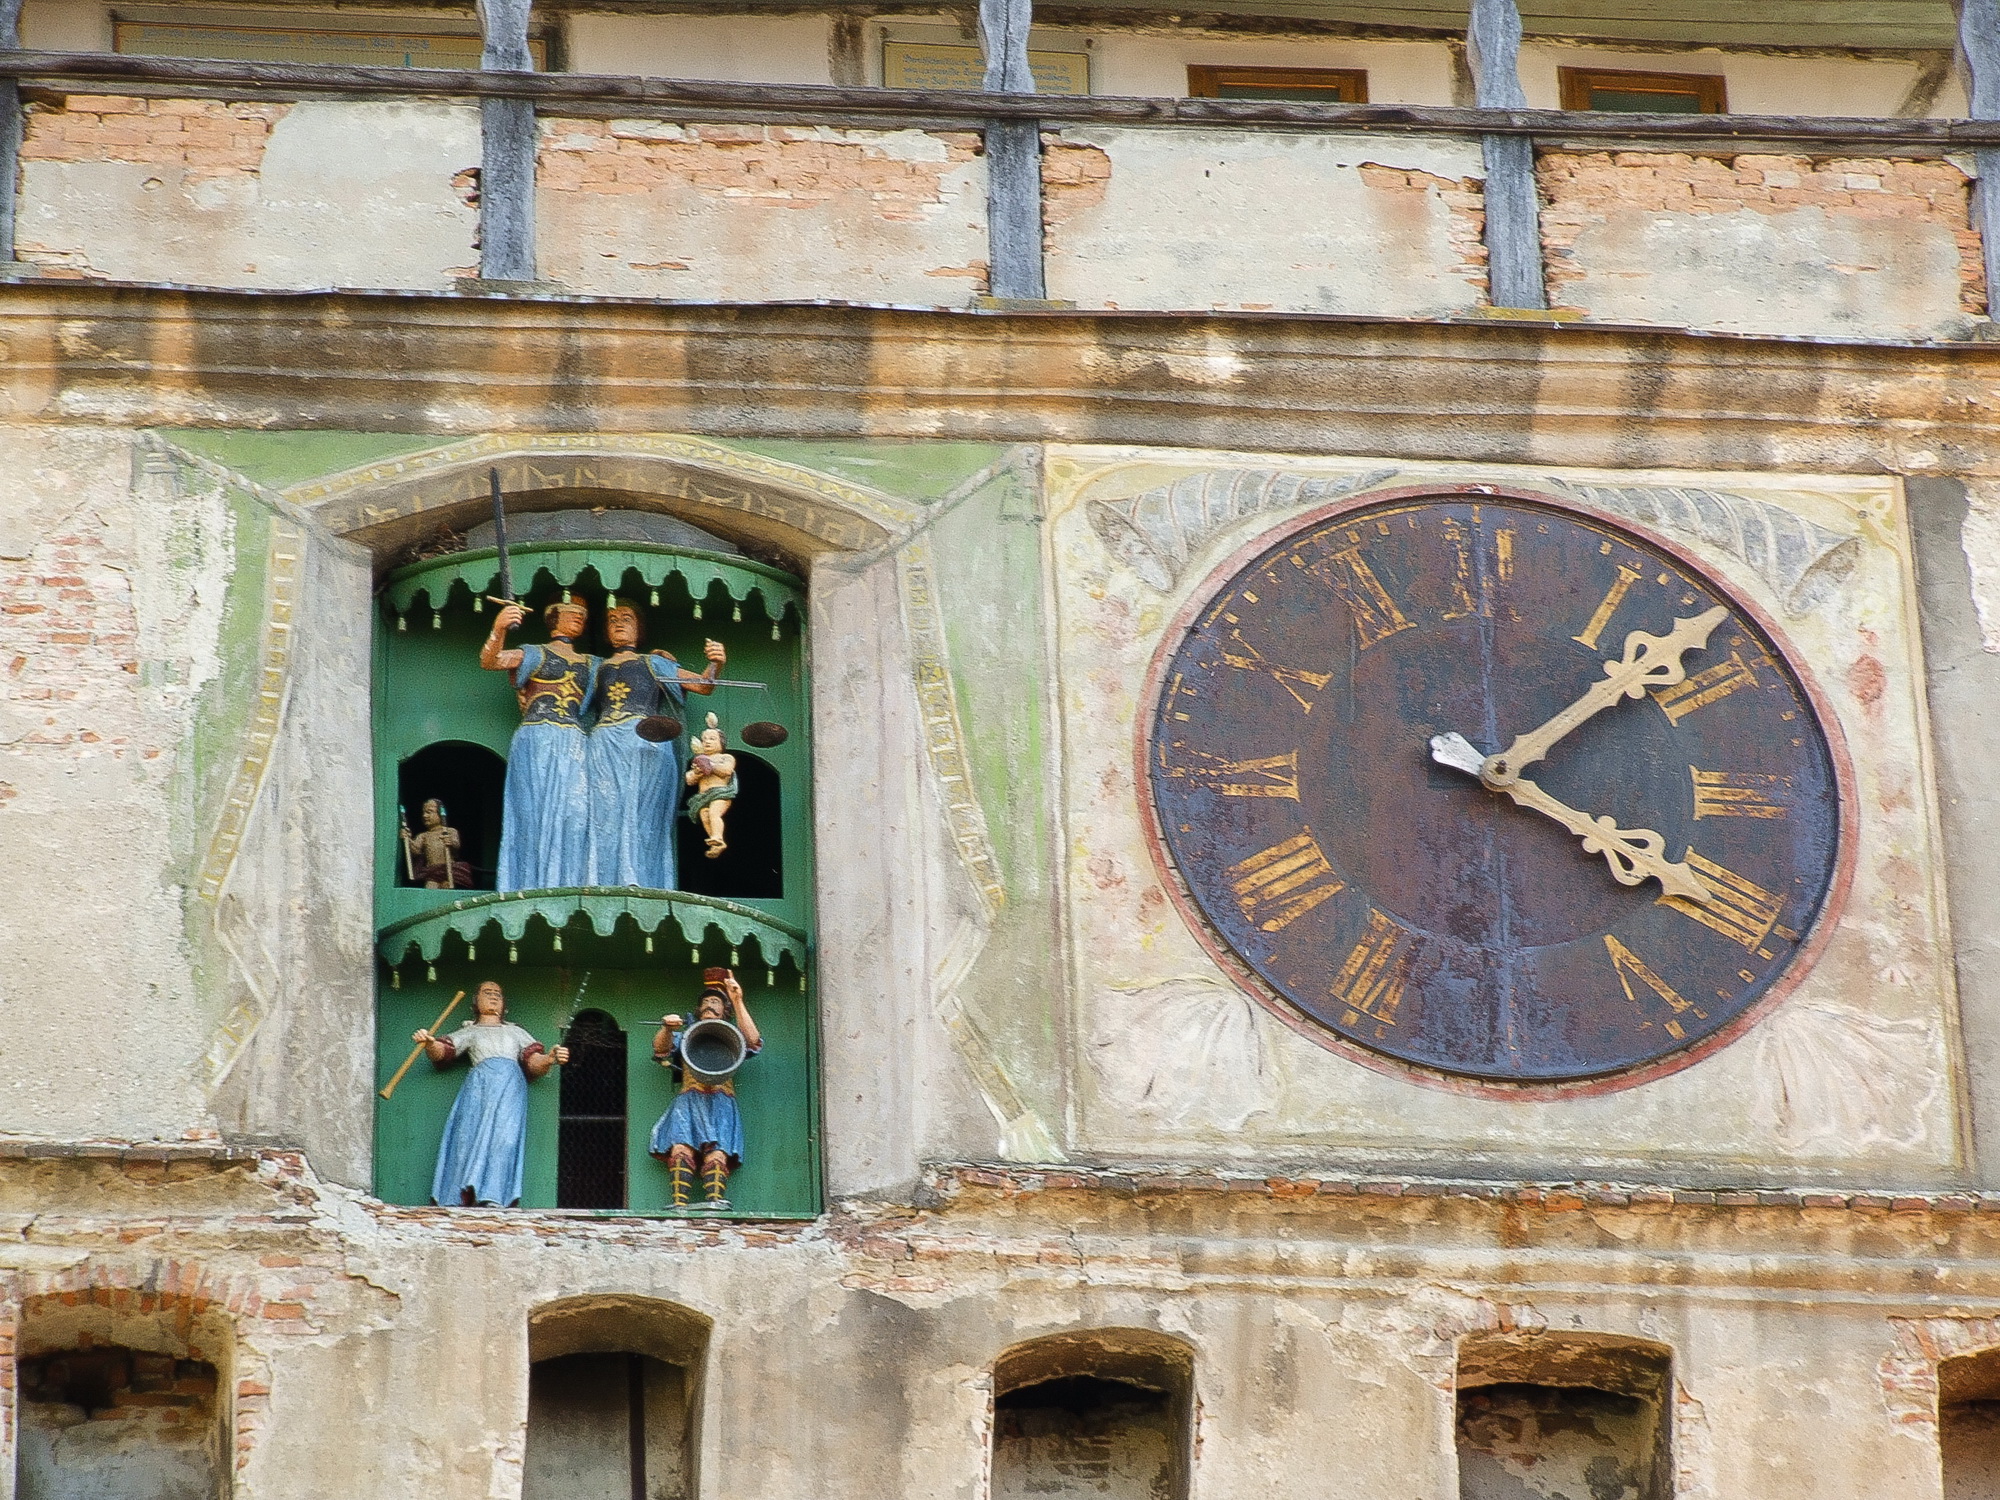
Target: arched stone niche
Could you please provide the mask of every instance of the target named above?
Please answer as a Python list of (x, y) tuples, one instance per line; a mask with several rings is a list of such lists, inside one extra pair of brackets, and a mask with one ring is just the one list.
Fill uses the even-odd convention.
[(2000, 1348), (1988, 1348), (1944, 1358), (1937, 1367), (1938, 1431), (1944, 1500), (1983, 1500), (2000, 1492)]
[(712, 1320), (679, 1304), (643, 1296), (605, 1295), (568, 1298), (536, 1309), (528, 1318), (530, 1382), (522, 1500), (550, 1500), (577, 1493), (640, 1493), (663, 1500), (691, 1500), (698, 1492), (699, 1410)]
[(1587, 1332), (1559, 1334), (1475, 1334), (1461, 1341), (1458, 1354), (1456, 1436), (1460, 1500), (1510, 1500), (1527, 1493), (1525, 1478), (1582, 1493), (1616, 1493), (1642, 1500), (1670, 1500), (1672, 1493), (1672, 1350), (1650, 1341)]
[(1116, 1500), (1184, 1500), (1189, 1492), (1194, 1414), (1193, 1349), (1179, 1340), (1142, 1328), (1103, 1328), (1053, 1334), (1011, 1346), (995, 1361), (990, 1492), (994, 1500), (1025, 1500), (1031, 1496), (1091, 1495)]

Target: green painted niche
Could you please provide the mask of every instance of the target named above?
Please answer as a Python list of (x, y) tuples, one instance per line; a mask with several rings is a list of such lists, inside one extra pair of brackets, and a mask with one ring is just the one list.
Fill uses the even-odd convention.
[[(491, 550), (446, 554), (395, 571), (380, 593), (374, 651), (375, 901), (378, 942), (378, 1089), (410, 1053), (412, 1031), (431, 1024), (457, 989), (469, 992), (448, 1026), (470, 1019), (470, 994), (484, 978), (498, 979), (509, 995), (509, 1018), (553, 1045), (585, 972), (591, 976), (583, 1005), (617, 1022), (626, 1058), (625, 1203), (622, 1212), (649, 1214), (669, 1209), (667, 1170), (646, 1154), (648, 1132), (672, 1100), (672, 1074), (651, 1061), (652, 1036), (663, 1013), (693, 1011), (704, 965), (735, 966), (766, 1046), (738, 1075), (747, 1158), (729, 1185), (732, 1217), (810, 1217), (820, 1210), (816, 1038), (811, 989), (812, 868), (809, 703), (805, 670), (803, 585), (790, 575), (742, 557), (641, 543), (548, 541), (510, 547), (511, 574), (531, 617), (508, 638), (510, 646), (545, 641), (539, 610), (567, 588), (591, 606), (591, 632), (579, 645), (603, 655), (602, 612), (607, 590), (638, 600), (646, 616), (645, 649), (661, 647), (698, 670), (705, 637), (721, 640), (729, 653), (723, 676), (767, 685), (687, 698), (689, 728), (716, 711), (735, 753), (761, 759), (770, 791), (770, 872), (735, 888), (681, 844), (681, 892), (586, 888), (499, 895), (491, 890), (505, 760), (520, 713), (508, 674), (480, 669), (478, 651), (492, 624), (498, 564)], [(444, 1120), (467, 1071), (463, 1064), (440, 1073), (421, 1057), (388, 1101), (376, 1101), (376, 1193), (389, 1203), (426, 1204)], [(475, 889), (427, 891), (409, 882), (397, 829), (402, 816), (419, 827), (419, 795), (443, 796), (451, 823), (465, 833)], [(529, 1139), (522, 1208), (557, 1208), (561, 1068), (529, 1088)], [(776, 721), (790, 732), (783, 745), (751, 750), (736, 733), (750, 721)], [(742, 799), (731, 824), (749, 826)]]

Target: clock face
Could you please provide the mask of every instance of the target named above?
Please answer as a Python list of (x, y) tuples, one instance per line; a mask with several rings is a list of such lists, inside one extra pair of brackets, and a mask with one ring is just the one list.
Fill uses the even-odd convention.
[[(1162, 850), (1207, 941), (1266, 997), (1346, 1040), (1408, 1064), (1480, 1080), (1549, 1084), (1635, 1070), (1731, 1032), (1798, 959), (1835, 886), (1842, 822), (1836, 754), (1801, 676), (1771, 632), (1720, 585), (1659, 544), (1563, 507), (1479, 494), (1389, 501), (1304, 522), (1206, 590), (1154, 666), (1158, 694), (1142, 753)], [(1547, 724), (1543, 759), (1514, 742)]]

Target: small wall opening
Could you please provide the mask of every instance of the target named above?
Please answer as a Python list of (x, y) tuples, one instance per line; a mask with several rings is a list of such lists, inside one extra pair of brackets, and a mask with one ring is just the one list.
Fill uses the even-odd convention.
[(580, 1011), (566, 1031), (569, 1061), (560, 1071), (557, 1188), (557, 1205), (564, 1208), (619, 1209), (627, 1205), (627, 1035), (614, 1018), (600, 1009)]
[(715, 859), (706, 858), (704, 832), (682, 812), (678, 815), (677, 854), (680, 888), (694, 893), (732, 898), (783, 899), (783, 817), (779, 773), (764, 759), (732, 743), (727, 749), (736, 759), (740, 791), (726, 817), (726, 849)]
[(1458, 1366), (1456, 1432), (1460, 1500), (1548, 1500), (1557, 1495), (1603, 1500), (1671, 1500), (1671, 1353), (1664, 1346), (1600, 1335), (1511, 1335), (1469, 1339), (1461, 1346)]
[[(402, 823), (414, 835), (424, 834), (423, 804), (434, 798), (443, 804), (444, 824), (459, 833), (458, 859), (469, 868), (453, 875), (469, 875), (468, 889), (493, 890), (501, 830), (506, 761), (486, 746), (455, 740), (432, 743), (401, 762), (397, 770), (397, 794)], [(425, 887), (423, 860), (421, 853), (398, 857), (395, 882), (402, 886)]]
[(528, 1426), (522, 1489), (523, 1500), (692, 1500), (696, 1493), (700, 1383), (711, 1324), (708, 1319), (676, 1304), (640, 1297), (580, 1297), (545, 1306), (529, 1317), (530, 1375)]
[(1178, 1341), (1143, 1330), (1112, 1329), (1052, 1336), (1013, 1347), (995, 1363), (991, 1487), (992, 1500), (1028, 1500), (1032, 1497), (1092, 1496), (1110, 1500), (1186, 1500), (1192, 1447), (1192, 1350)]
[(2000, 1493), (2000, 1348), (1944, 1359), (1938, 1367), (1938, 1426), (1944, 1500), (1990, 1500)]
[(92, 1300), (68, 1303), (56, 1296), (29, 1298), (22, 1309), (16, 1374), (19, 1420), (14, 1492), (18, 1500), (216, 1500), (230, 1493), (230, 1453), (228, 1334), (220, 1318), (177, 1306), (155, 1314), (125, 1317)]

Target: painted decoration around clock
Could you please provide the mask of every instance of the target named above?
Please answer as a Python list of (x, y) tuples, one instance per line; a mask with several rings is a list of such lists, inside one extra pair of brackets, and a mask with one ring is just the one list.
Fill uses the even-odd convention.
[[(1143, 776), (1169, 881), (1211, 946), (1267, 1000), (1333, 1037), (1405, 1064), (1486, 1083), (1549, 1084), (1633, 1073), (1735, 1035), (1801, 960), (1836, 887), (1843, 836), (1839, 750), (1798, 667), (1756, 612), (1668, 546), (1566, 506), (1487, 495), (1439, 495), (1389, 500), (1299, 522), (1205, 585), (1155, 662), (1156, 700), (1142, 734)], [(1631, 692), (1612, 692), (1515, 775), (1519, 797), (1481, 779), (1481, 764), (1621, 672)], [(1459, 735), (1473, 756), (1465, 766), (1440, 763), (1430, 743)]]

